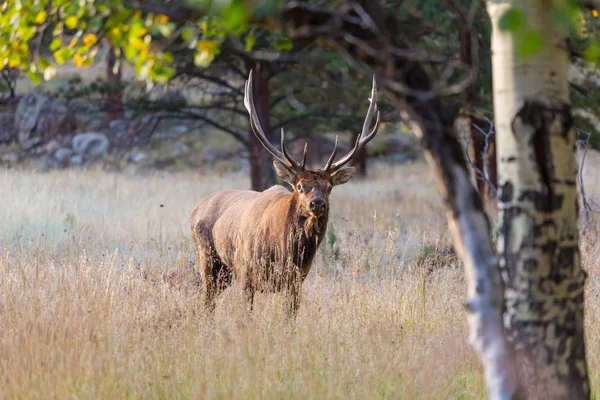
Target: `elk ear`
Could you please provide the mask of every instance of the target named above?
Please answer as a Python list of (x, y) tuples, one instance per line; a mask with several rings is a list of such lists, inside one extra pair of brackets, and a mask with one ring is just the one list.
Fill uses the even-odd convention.
[(276, 160), (273, 163), (276, 173), (280, 179), (294, 186), (295, 182), (296, 173), (290, 168), (282, 163)]
[(332, 175), (331, 176), (331, 182), (333, 186), (340, 185), (345, 183), (351, 179), (354, 175), (356, 171), (356, 167), (349, 167), (337, 171)]

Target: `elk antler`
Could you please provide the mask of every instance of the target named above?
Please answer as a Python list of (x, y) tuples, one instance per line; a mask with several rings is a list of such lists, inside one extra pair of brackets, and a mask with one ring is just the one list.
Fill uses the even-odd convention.
[(306, 162), (307, 145), (305, 144), (302, 162), (300, 164), (292, 158), (285, 147), (285, 136), (283, 128), (281, 130), (281, 152), (274, 147), (267, 138), (261, 126), (254, 102), (253, 98), (252, 75), (252, 69), (245, 84), (245, 91), (244, 104), (250, 116), (250, 125), (253, 132), (264, 148), (278, 160), (289, 167), (298, 172), (304, 170)]
[[(337, 153), (338, 139), (337, 135), (335, 142), (334, 149), (323, 170), (328, 172), (331, 174), (338, 170), (351, 160), (359, 150), (365, 146), (377, 133), (380, 123), (380, 114), (377, 108), (377, 90), (375, 76), (373, 76), (373, 80), (371, 96), (369, 100), (370, 104), (363, 124), (363, 128), (361, 133), (358, 137), (352, 150), (334, 164), (333, 161)], [(373, 129), (369, 132), (372, 120), (376, 113), (376, 120)]]

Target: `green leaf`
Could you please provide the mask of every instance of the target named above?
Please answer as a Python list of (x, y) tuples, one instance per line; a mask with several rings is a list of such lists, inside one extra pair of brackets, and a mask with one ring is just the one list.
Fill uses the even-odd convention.
[(44, 70), (50, 67), (51, 63), (48, 59), (42, 58), (40, 58), (38, 62), (38, 65), (41, 70)]
[(514, 32), (522, 28), (525, 24), (525, 17), (522, 11), (515, 8), (511, 8), (505, 12), (500, 19), (499, 24), (500, 29), (504, 31), (509, 31)]
[(284, 37), (280, 39), (280, 40), (277, 44), (277, 49), (281, 51), (291, 50), (293, 47), (293, 43), (289, 38), (285, 37)]
[(30, 69), (27, 73), (28, 76), (31, 81), (34, 85), (38, 85), (42, 81), (43, 77), (42, 76), (39, 72), (31, 70)]
[(243, 28), (246, 23), (248, 19), (248, 11), (243, 1), (234, 1), (223, 13), (222, 17), (224, 26), (226, 30), (233, 31)]
[(600, 44), (598, 40), (595, 40), (591, 41), (585, 52), (585, 57), (586, 61), (591, 62), (598, 63), (600, 60)]
[(188, 41), (192, 40), (193, 37), (194, 39), (195, 33), (195, 29), (191, 27), (187, 26), (189, 27), (184, 28), (181, 35), (183, 39), (183, 40)]
[(149, 76), (155, 81), (161, 83), (165, 83), (175, 74), (175, 69), (170, 67), (166, 67), (159, 65), (154, 64), (151, 68), (149, 72)]
[(103, 22), (101, 17), (93, 17), (89, 22), (88, 26), (89, 30), (93, 32), (97, 32), (101, 30), (102, 26), (102, 22)]
[(528, 30), (518, 35), (517, 46), (516, 51), (518, 56), (525, 58), (535, 54), (540, 51), (543, 45), (543, 37), (541, 33), (532, 30)]
[(127, 60), (131, 62), (135, 59), (137, 55), (137, 50), (130, 46), (127, 46), (125, 49), (125, 56)]
[(255, 36), (251, 33), (249, 33), (245, 38), (245, 51), (248, 52), (252, 51), (253, 48), (256, 42), (256, 40)]
[(62, 42), (61, 39), (57, 38), (54, 38), (50, 44), (49, 48), (51, 51), (55, 51), (62, 46)]
[(59, 65), (61, 65), (70, 60), (74, 55), (74, 50), (67, 47), (64, 47), (59, 50), (55, 51), (53, 54), (56, 61)]
[(174, 61), (174, 57), (173, 57), (172, 53), (166, 52), (162, 54), (162, 59), (165, 63), (170, 64)]

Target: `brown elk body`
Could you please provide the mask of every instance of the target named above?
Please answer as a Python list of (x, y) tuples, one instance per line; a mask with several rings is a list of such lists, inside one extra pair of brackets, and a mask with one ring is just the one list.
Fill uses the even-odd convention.
[[(309, 273), (317, 250), (326, 232), (329, 212), (329, 195), (333, 186), (345, 183), (353, 176), (355, 168), (341, 168), (354, 157), (357, 151), (375, 136), (379, 125), (379, 113), (376, 108), (376, 89), (374, 80), (370, 105), (362, 132), (350, 153), (334, 163), (337, 146), (323, 169), (309, 170), (305, 168), (306, 147), (302, 163), (295, 162), (287, 152), (282, 130), (281, 152), (268, 142), (260, 125), (252, 97), (252, 75), (246, 83), (245, 104), (250, 116), (251, 129), (266, 149), (277, 159), (274, 164), (278, 176), (293, 187), (292, 191), (278, 185), (261, 192), (245, 190), (221, 190), (202, 199), (193, 211), (190, 222), (194, 241), (197, 248), (198, 266), (205, 291), (207, 305), (212, 311), (215, 297), (235, 280), (241, 283), (251, 308), (255, 291), (288, 291), (291, 310), (297, 310), (300, 285)], [(377, 117), (373, 130), (368, 131), (375, 113)]]

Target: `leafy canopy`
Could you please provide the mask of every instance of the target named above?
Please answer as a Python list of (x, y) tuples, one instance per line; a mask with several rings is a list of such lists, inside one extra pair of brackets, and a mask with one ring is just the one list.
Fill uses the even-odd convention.
[[(90, 66), (103, 42), (110, 42), (125, 61), (135, 66), (138, 77), (149, 81), (166, 82), (176, 73), (172, 66), (173, 54), (163, 50), (168, 43), (179, 42), (195, 51), (194, 62), (201, 67), (208, 66), (219, 52), (221, 43), (230, 35), (244, 35), (245, 51), (251, 51), (256, 41), (247, 23), (251, 11), (242, 0), (213, 2), (220, 6), (205, 10), (204, 16), (190, 22), (176, 22), (161, 14), (145, 12), (135, 8), (132, 2), (124, 0), (0, 0), (0, 67), (18, 68), (26, 72), (34, 84), (51, 79), (56, 73), (56, 66), (71, 60), (78, 67)], [(194, 0), (191, 4), (198, 7), (206, 7), (208, 2), (204, 0)], [(266, 1), (257, 12), (264, 12), (265, 4), (272, 8)], [(289, 40), (282, 48), (289, 47)]]

